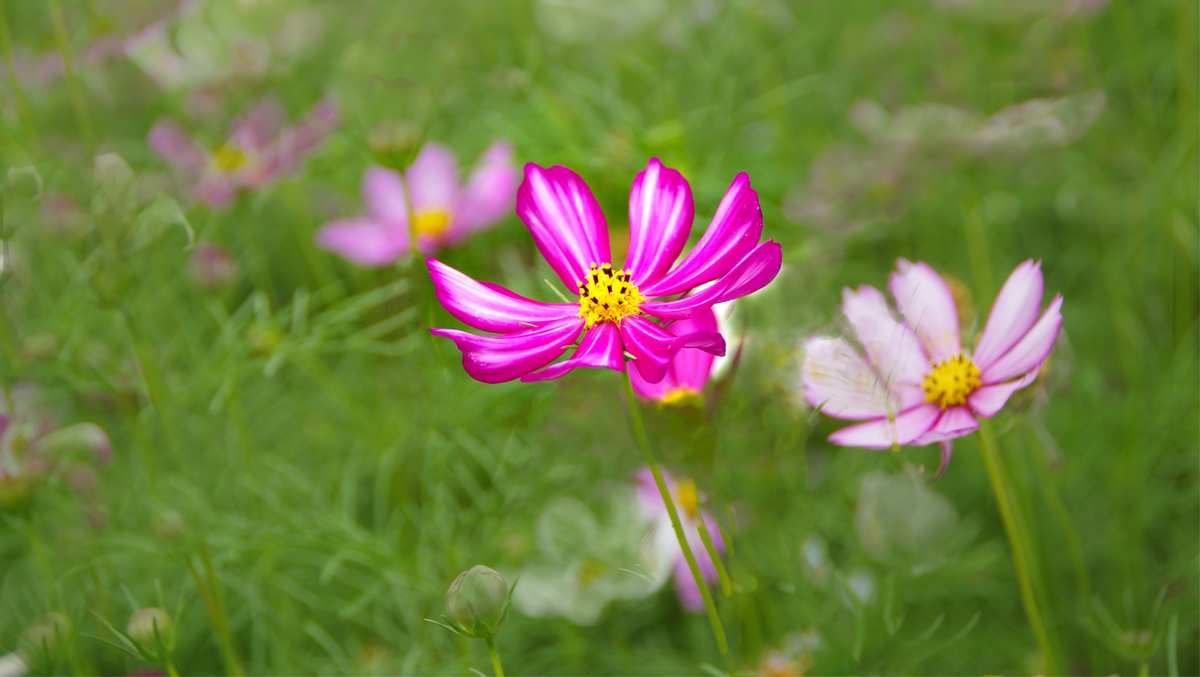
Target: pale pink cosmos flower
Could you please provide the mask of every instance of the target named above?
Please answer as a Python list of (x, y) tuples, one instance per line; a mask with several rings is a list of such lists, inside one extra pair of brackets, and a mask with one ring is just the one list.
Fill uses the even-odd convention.
[[(704, 610), (703, 598), (677, 540), (664, 503), (651, 471), (643, 467), (636, 475), (636, 495), (643, 513), (654, 524), (654, 545), (674, 560), (672, 575), (680, 603), (689, 612), (698, 613)], [(714, 550), (718, 555), (726, 552), (719, 525), (710, 514), (700, 508), (704, 499), (691, 479), (676, 479), (664, 471), (664, 479), (670, 490), (691, 549), (694, 554), (703, 579), (710, 584), (718, 580), (718, 571), (700, 535), (699, 525), (702, 519), (712, 540)]]
[(866, 421), (834, 432), (829, 439), (833, 444), (877, 449), (942, 443), (940, 474), (948, 464), (952, 450), (949, 441), (979, 429), (978, 419), (996, 415), (1014, 392), (1032, 383), (1050, 354), (1062, 327), (1062, 295), (1056, 295), (1039, 317), (1044, 285), (1039, 261), (1027, 260), (1016, 268), (1001, 289), (974, 350), (967, 353), (961, 344), (958, 311), (948, 285), (928, 264), (900, 259), (889, 285), (903, 321), (895, 319), (882, 293), (870, 286), (843, 290), (843, 311), (866, 355), (844, 338), (818, 336), (806, 340), (802, 377), (805, 399), (830, 417)]
[(302, 159), (325, 139), (337, 126), (339, 119), (338, 109), (331, 98), (323, 98), (294, 126), (286, 127), (286, 112), (278, 100), (269, 97), (234, 123), (231, 134), (225, 142), (211, 151), (206, 151), (176, 122), (168, 120), (158, 122), (149, 133), (148, 140), (151, 147), (189, 182), (197, 199), (212, 208), (226, 208), (240, 192), (259, 189), (277, 178), (294, 170)]
[(366, 215), (330, 223), (317, 234), (317, 241), (320, 246), (362, 266), (381, 266), (390, 264), (410, 253), (411, 237), (405, 188), (411, 196), (418, 250), (427, 255), (460, 242), (468, 236), (497, 222), (512, 209), (519, 175), (513, 163), (513, 148), (506, 142), (497, 142), (484, 152), (477, 167), (464, 184), (460, 182), (457, 162), (452, 152), (437, 143), (426, 144), (405, 174), (380, 167), (371, 167), (363, 178), (363, 196), (367, 211)]
[[(630, 372), (633, 389), (637, 395), (645, 399), (653, 400), (665, 405), (702, 402), (704, 389), (712, 376), (715, 362), (718, 358), (710, 352), (697, 348), (683, 348), (672, 359), (663, 378), (657, 382), (649, 382), (635, 369)], [(700, 332), (716, 333), (720, 331), (716, 314), (710, 306), (701, 310), (690, 318), (673, 322), (665, 329), (670, 335), (678, 337)]]

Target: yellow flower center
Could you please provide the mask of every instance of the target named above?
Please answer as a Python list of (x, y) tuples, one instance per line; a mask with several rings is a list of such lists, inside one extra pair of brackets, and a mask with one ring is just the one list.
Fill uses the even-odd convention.
[(579, 283), (580, 297), (580, 306), (579, 317), (586, 318), (586, 325), (589, 329), (596, 324), (607, 321), (619, 324), (623, 318), (639, 313), (639, 304), (645, 300), (638, 289), (630, 280), (630, 272), (626, 270), (616, 270), (608, 263), (600, 265), (593, 263), (587, 277)]
[(245, 152), (235, 145), (229, 144), (225, 144), (218, 148), (214, 153), (212, 157), (212, 165), (218, 172), (225, 173), (233, 173), (244, 167), (248, 164), (249, 159)]
[(676, 405), (681, 406), (700, 405), (704, 402), (701, 392), (688, 388), (679, 387), (668, 391), (659, 400), (660, 404), (667, 406), (671, 406)]
[(585, 590), (602, 577), (606, 572), (608, 568), (604, 563), (594, 559), (589, 558), (582, 563), (579, 572), (579, 587)]
[(924, 379), (922, 385), (926, 401), (937, 404), (941, 409), (963, 405), (969, 395), (981, 385), (981, 371), (965, 354), (959, 354), (946, 360), (934, 363)]
[(428, 209), (415, 213), (415, 229), (417, 234), (435, 240), (441, 237), (451, 224), (451, 214), (445, 209)]
[(689, 479), (684, 479), (675, 482), (674, 498), (679, 510), (690, 519), (695, 522), (699, 517), (699, 496), (695, 482)]

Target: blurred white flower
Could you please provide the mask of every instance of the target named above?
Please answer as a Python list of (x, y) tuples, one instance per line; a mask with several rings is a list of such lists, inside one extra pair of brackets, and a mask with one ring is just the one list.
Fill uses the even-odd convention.
[(802, 546), (802, 562), (805, 572), (811, 583), (817, 587), (824, 587), (829, 581), (832, 571), (824, 541), (820, 537), (812, 535), (805, 540)]
[(873, 577), (868, 573), (864, 571), (856, 571), (849, 576), (846, 581), (847, 588), (859, 603), (864, 605), (869, 603), (873, 599), (875, 591), (875, 582)]
[(22, 677), (28, 673), (28, 667), (19, 654), (15, 653), (10, 653), (0, 658), (0, 677)]
[(537, 0), (534, 11), (537, 23), (542, 32), (554, 40), (565, 43), (603, 42), (608, 43), (634, 33), (658, 19), (664, 14), (668, 6), (666, 0)]
[(945, 555), (958, 521), (958, 517), (953, 507), (946, 499), (929, 487), (928, 481), (913, 472), (890, 475), (874, 471), (862, 479), (855, 519), (855, 524), (860, 542), (867, 553), (879, 561), (913, 567), (924, 567), (934, 565)]

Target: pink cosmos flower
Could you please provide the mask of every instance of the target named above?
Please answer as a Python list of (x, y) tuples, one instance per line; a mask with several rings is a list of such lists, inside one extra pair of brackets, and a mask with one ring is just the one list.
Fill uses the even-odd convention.
[[(650, 470), (645, 468), (638, 471), (636, 478), (636, 493), (639, 504), (647, 518), (653, 522), (655, 528), (654, 539), (655, 547), (663, 549), (665, 553), (674, 559), (672, 574), (676, 591), (682, 605), (688, 611), (698, 613), (704, 610), (703, 598), (676, 538), (664, 503)], [(699, 509), (704, 497), (698, 493), (695, 483), (689, 479), (674, 479), (664, 471), (664, 478), (670, 490), (691, 549), (694, 554), (703, 579), (710, 584), (718, 579), (717, 569), (699, 534), (699, 522), (703, 520), (712, 540), (714, 550), (719, 554), (724, 553), (725, 547), (718, 524), (709, 513)]]
[(433, 143), (427, 144), (404, 175), (381, 167), (370, 167), (363, 180), (363, 194), (367, 209), (367, 216), (332, 222), (317, 234), (318, 245), (361, 265), (380, 266), (389, 264), (408, 254), (411, 240), (405, 194), (405, 180), (412, 197), (418, 247), (423, 254), (430, 254), (445, 246), (456, 244), (471, 234), (497, 222), (511, 210), (518, 177), (513, 162), (513, 152), (509, 143), (497, 142), (487, 150), (465, 185), (460, 184), (456, 158), (447, 148)]
[(227, 142), (208, 153), (178, 124), (170, 120), (158, 122), (149, 133), (148, 140), (152, 148), (190, 182), (194, 193), (200, 201), (213, 208), (227, 207), (240, 191), (258, 189), (296, 168), (303, 157), (328, 136), (338, 124), (339, 114), (334, 101), (328, 97), (321, 100), (294, 126), (285, 128), (286, 112), (275, 98), (264, 99), (258, 106), (235, 122)]
[[(704, 389), (711, 377), (716, 356), (704, 350), (696, 348), (683, 348), (674, 357), (668, 366), (665, 376), (656, 383), (648, 382), (636, 369), (630, 373), (634, 391), (642, 398), (657, 401), (662, 404), (675, 404), (702, 401)], [(683, 336), (698, 332), (719, 332), (717, 316), (711, 307), (699, 311), (690, 318), (673, 322), (666, 326), (666, 331), (674, 336)]]
[[(471, 377), (486, 383), (555, 379), (580, 366), (624, 371), (626, 352), (631, 356), (642, 379), (654, 384), (664, 379), (673, 355), (685, 348), (698, 348), (719, 356), (725, 352), (724, 338), (711, 328), (675, 335), (650, 318), (685, 320), (717, 303), (750, 294), (768, 284), (780, 270), (782, 251), (775, 241), (759, 242), (763, 223), (758, 199), (745, 172), (735, 176), (706, 231), (695, 246), (676, 263), (688, 239), (694, 215), (691, 189), (681, 174), (653, 158), (633, 182), (629, 207), (630, 244), (624, 270), (612, 266), (608, 229), (599, 205), (582, 179), (567, 167), (527, 164), (515, 207), (543, 256), (578, 303), (545, 303), (523, 297), (492, 283), (479, 282), (432, 258), (427, 262), (440, 302), (458, 319), (492, 336), (435, 327), (431, 333), (452, 339), (463, 354), (463, 366)], [(583, 336), (571, 358), (546, 366), (571, 348), (582, 332)]]
[(902, 445), (943, 444), (939, 476), (952, 455), (950, 440), (971, 433), (979, 427), (978, 419), (995, 416), (1014, 392), (1032, 383), (1051, 352), (1061, 329), (1062, 296), (1058, 294), (1038, 317), (1044, 290), (1040, 263), (1028, 259), (1017, 267), (1001, 289), (973, 352), (967, 353), (961, 345), (957, 307), (947, 283), (928, 265), (900, 259), (888, 285), (904, 321), (895, 320), (882, 293), (870, 286), (843, 290), (843, 311), (865, 352), (865, 357), (844, 338), (814, 337), (806, 341), (802, 378), (806, 401), (831, 417), (866, 421), (834, 432), (829, 439), (836, 445), (881, 449)]

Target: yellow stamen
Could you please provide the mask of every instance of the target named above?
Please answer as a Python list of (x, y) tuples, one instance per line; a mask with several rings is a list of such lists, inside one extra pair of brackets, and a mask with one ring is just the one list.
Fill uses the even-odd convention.
[(680, 511), (689, 519), (695, 522), (699, 517), (699, 495), (694, 481), (687, 479), (683, 479), (675, 482), (674, 497), (675, 501)]
[(451, 222), (451, 214), (445, 209), (426, 209), (415, 214), (415, 229), (417, 234), (435, 240), (441, 237), (449, 227)]
[(213, 154), (211, 162), (215, 170), (221, 173), (233, 173), (248, 165), (249, 159), (245, 152), (235, 145), (229, 144), (225, 144), (218, 148)]
[(962, 353), (945, 360), (934, 363), (924, 379), (922, 385), (926, 401), (936, 404), (942, 409), (963, 405), (970, 394), (981, 386), (981, 372), (971, 359)]
[(645, 300), (638, 289), (630, 280), (630, 272), (626, 270), (617, 270), (607, 263), (600, 265), (593, 263), (587, 277), (579, 283), (580, 299), (579, 317), (586, 318), (586, 325), (589, 329), (596, 324), (607, 321), (619, 324), (623, 318), (639, 313), (639, 304)]
[(699, 405), (703, 404), (703, 395), (698, 391), (688, 388), (674, 388), (668, 391), (659, 399), (659, 403), (664, 406), (684, 406)]

